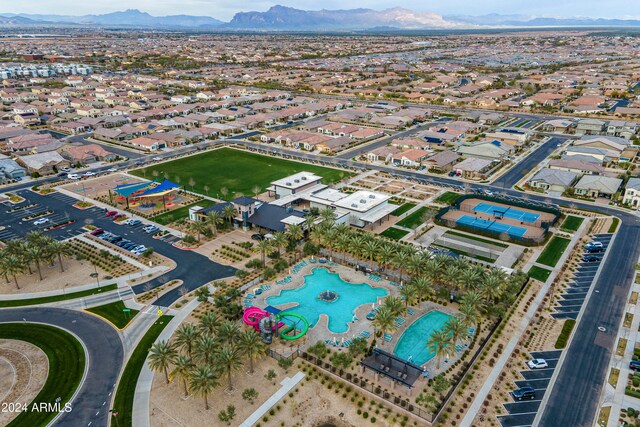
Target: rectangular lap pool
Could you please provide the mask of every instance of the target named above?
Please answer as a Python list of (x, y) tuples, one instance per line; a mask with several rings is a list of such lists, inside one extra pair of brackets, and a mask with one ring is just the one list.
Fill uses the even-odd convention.
[[(367, 284), (354, 284), (344, 281), (338, 274), (330, 272), (323, 268), (315, 268), (310, 275), (304, 276), (304, 284), (300, 287), (290, 290), (284, 290), (278, 295), (266, 298), (267, 304), (281, 308), (284, 304), (296, 303), (294, 307), (283, 309), (287, 312), (292, 312), (305, 317), (311, 327), (315, 326), (321, 314), (328, 316), (328, 328), (331, 332), (338, 333), (347, 332), (349, 323), (353, 320), (356, 308), (364, 304), (376, 303), (380, 297), (385, 297), (388, 293), (384, 288), (375, 288)], [(319, 295), (327, 290), (336, 293), (338, 298), (331, 302), (320, 299)]]
[(526, 228), (500, 223), (494, 220), (487, 220), (466, 215), (464, 215), (455, 222), (462, 225), (463, 225), (491, 231), (499, 234), (505, 232), (511, 236), (516, 237), (523, 237), (527, 230)]
[(520, 221), (530, 223), (535, 223), (541, 215), (524, 211), (510, 207), (499, 206), (484, 202), (481, 202), (472, 209), (475, 211), (480, 212)]
[(442, 312), (435, 310), (422, 316), (407, 328), (398, 341), (394, 349), (395, 355), (416, 365), (423, 365), (436, 355), (430, 352), (426, 345), (428, 340), (434, 331), (441, 329), (452, 316)]

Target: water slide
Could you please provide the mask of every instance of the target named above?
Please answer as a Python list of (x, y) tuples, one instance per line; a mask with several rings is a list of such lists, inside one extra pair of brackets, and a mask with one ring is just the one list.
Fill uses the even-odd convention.
[[(280, 332), (280, 337), (285, 340), (290, 341), (298, 339), (305, 335), (308, 331), (309, 327), (308, 321), (302, 316), (295, 313), (289, 312), (282, 312), (277, 315), (278, 320), (279, 320), (285, 317), (292, 317), (297, 319), (302, 322), (302, 326), (297, 334), (298, 321), (292, 323), (291, 325), (285, 324), (285, 326)], [(293, 331), (295, 335), (286, 335)]]
[[(245, 310), (243, 316), (243, 321), (247, 324), (254, 327), (258, 331), (260, 331), (260, 320), (271, 315), (267, 312), (257, 307), (250, 307)], [(285, 326), (285, 324), (279, 321), (278, 326), (279, 327)], [(273, 328), (275, 331), (275, 324)]]

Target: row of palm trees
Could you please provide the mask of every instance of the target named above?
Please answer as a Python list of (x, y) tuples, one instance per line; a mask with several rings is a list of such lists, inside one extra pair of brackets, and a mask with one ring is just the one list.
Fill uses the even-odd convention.
[(42, 271), (42, 264), (47, 263), (53, 265), (58, 262), (61, 272), (64, 272), (63, 258), (73, 254), (73, 249), (69, 243), (58, 241), (37, 231), (33, 231), (26, 234), (25, 239), (15, 239), (8, 241), (0, 253), (0, 272), (4, 277), (8, 284), (12, 278), (16, 288), (20, 289), (17, 277), (26, 270), (33, 275), (33, 266), (37, 270), (40, 280), (43, 280)]
[(254, 359), (265, 354), (267, 349), (260, 336), (254, 329), (241, 330), (236, 322), (228, 320), (220, 320), (214, 312), (207, 312), (200, 319), (198, 324), (184, 323), (178, 328), (172, 341), (159, 341), (152, 346), (149, 357), (149, 365), (152, 370), (164, 373), (167, 385), (174, 376), (182, 382), (185, 398), (191, 391), (204, 399), (205, 409), (209, 409), (208, 397), (220, 384), (220, 379), (226, 377), (228, 390), (233, 390), (232, 375), (248, 362), (250, 374), (254, 372)]

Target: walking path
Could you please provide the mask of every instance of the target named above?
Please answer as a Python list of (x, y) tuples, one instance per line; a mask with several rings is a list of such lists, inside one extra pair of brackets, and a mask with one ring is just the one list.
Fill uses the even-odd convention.
[[(132, 417), (133, 425), (137, 427), (146, 427), (150, 426), (150, 420), (149, 416), (150, 406), (150, 396), (153, 379), (153, 373), (146, 362), (145, 363), (140, 373), (135, 391)], [(179, 311), (175, 312), (173, 318), (164, 330), (160, 334), (155, 342), (163, 340), (169, 340), (174, 332), (189, 314), (198, 306), (199, 302), (197, 299), (193, 299)], [(137, 329), (129, 336), (130, 344), (124, 339), (125, 344), (125, 352), (134, 348), (133, 343), (137, 342), (144, 334), (148, 328), (157, 318), (154, 310), (151, 315), (141, 313), (137, 316), (143, 316), (149, 318), (142, 321), (146, 323), (150, 325), (142, 329)]]
[(298, 372), (291, 378), (287, 377), (280, 383), (282, 387), (278, 390), (248, 417), (239, 427), (250, 427), (257, 423), (266, 413), (305, 377), (304, 372)]
[[(484, 401), (492, 389), (494, 384), (507, 362), (511, 357), (513, 350), (514, 350), (542, 302), (556, 276), (559, 274), (559, 267), (556, 267), (536, 296), (529, 309), (521, 320), (506, 346), (503, 352), (479, 391), (475, 399), (466, 413), (461, 423), (462, 427), (471, 426), (474, 419), (481, 408)], [(586, 220), (573, 236), (567, 250), (563, 254), (557, 264), (557, 266), (561, 266), (566, 262), (570, 252), (570, 248), (574, 248), (588, 223)]]

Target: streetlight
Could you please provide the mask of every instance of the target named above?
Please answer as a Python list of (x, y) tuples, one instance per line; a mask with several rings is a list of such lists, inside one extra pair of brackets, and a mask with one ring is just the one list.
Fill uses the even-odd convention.
[(97, 271), (97, 268), (94, 262), (92, 260), (91, 263), (93, 265), (94, 269), (94, 273), (91, 273), (90, 276), (91, 277), (96, 279), (97, 284), (97, 288), (101, 287), (100, 286), (99, 279), (99, 275)]

